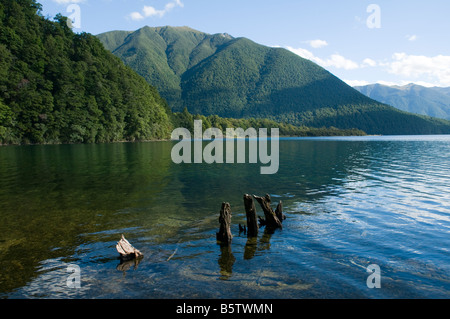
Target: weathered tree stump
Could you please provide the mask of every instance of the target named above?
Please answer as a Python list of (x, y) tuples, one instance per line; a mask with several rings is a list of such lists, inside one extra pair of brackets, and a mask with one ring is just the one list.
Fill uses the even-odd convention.
[(286, 217), (283, 212), (283, 208), (282, 201), (280, 200), (276, 208), (275, 213), (275, 214), (280, 221), (281, 222), (286, 219)]
[(260, 227), (262, 227), (266, 225), (266, 223), (265, 219), (260, 217), (261, 216), (258, 216), (259, 226)]
[(224, 245), (230, 244), (232, 240), (231, 227), (231, 214), (232, 216), (230, 205), (229, 203), (222, 203), (222, 207), (220, 213), (219, 220), (220, 226), (219, 231), (216, 235), (217, 241)]
[(256, 211), (253, 199), (251, 195), (245, 194), (243, 198), (244, 200), (244, 204), (246, 212), (247, 222), (247, 237), (256, 237), (258, 234), (258, 230), (259, 228), (257, 218)]
[(271, 229), (282, 228), (282, 224), (281, 222), (273, 210), (270, 205), (271, 201), (270, 195), (268, 194), (267, 194), (263, 197), (261, 197), (254, 195), (253, 196), (258, 202), (263, 210), (265, 217), (264, 223), (266, 227), (267, 227)]
[(143, 255), (140, 251), (135, 248), (125, 239), (124, 235), (123, 234), (119, 242), (117, 243), (116, 248), (119, 253), (122, 260), (130, 260), (136, 258), (143, 257)]

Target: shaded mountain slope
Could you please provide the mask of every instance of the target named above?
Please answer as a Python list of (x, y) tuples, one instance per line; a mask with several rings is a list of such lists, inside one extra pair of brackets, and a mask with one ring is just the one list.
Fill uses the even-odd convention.
[(304, 59), (285, 49), (263, 46), (245, 38), (234, 38), (226, 34), (208, 34), (186, 27), (145, 27), (133, 32), (114, 31), (97, 35), (106, 47), (158, 89), (160, 93), (168, 102), (173, 111), (181, 111), (186, 107), (190, 113), (235, 118), (267, 118), (297, 125), (305, 125), (314, 127), (333, 126), (344, 129), (357, 128), (371, 134), (415, 134), (450, 133), (450, 122), (406, 113), (367, 97), (351, 87), (326, 70), (311, 61)]

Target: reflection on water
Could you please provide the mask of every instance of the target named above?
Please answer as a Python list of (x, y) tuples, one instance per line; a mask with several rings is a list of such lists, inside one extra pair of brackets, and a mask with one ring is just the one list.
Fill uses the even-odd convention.
[(134, 270), (136, 270), (137, 269), (139, 264), (142, 260), (144, 257), (143, 256), (129, 260), (126, 260), (120, 259), (120, 261), (116, 268), (118, 270), (124, 272), (124, 273), (132, 268)]
[[(432, 137), (373, 137), (280, 139), (280, 168), (276, 175), (260, 175), (258, 164), (173, 164), (170, 158), (172, 142), (6, 147), (0, 149), (0, 295), (6, 298), (302, 298), (424, 298), (448, 298), (450, 289), (450, 159), (450, 138), (446, 136)], [(283, 229), (270, 233), (262, 229), (254, 239), (240, 233), (238, 226), (246, 223), (242, 195), (247, 193), (260, 195), (271, 194), (273, 206), (282, 199), (287, 218), (283, 223)], [(229, 202), (232, 210), (232, 245), (224, 247), (216, 244), (215, 235), (219, 226), (218, 219), (221, 202)], [(114, 246), (123, 234), (145, 255), (143, 259), (120, 263)], [(367, 266), (376, 263), (382, 270), (382, 289), (370, 289), (366, 287)], [(67, 268), (71, 263), (81, 267), (81, 289), (67, 288)]]
[(220, 245), (220, 253), (221, 251), (218, 261), (220, 268), (221, 278), (219, 279), (228, 279), (232, 274), (232, 270), (234, 262), (235, 264), (236, 259), (233, 254), (232, 251), (232, 246), (230, 245)]

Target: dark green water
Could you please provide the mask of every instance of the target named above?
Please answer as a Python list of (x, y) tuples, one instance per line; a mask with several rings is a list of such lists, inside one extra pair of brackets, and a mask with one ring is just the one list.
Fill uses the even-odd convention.
[[(450, 136), (422, 137), (379, 137), (284, 139), (280, 141), (280, 168), (276, 175), (259, 175), (260, 164), (173, 164), (170, 155), (173, 142), (4, 147), (0, 149), (0, 297), (5, 298), (450, 298)], [(270, 193), (274, 205), (282, 199), (287, 217), (281, 230), (269, 235), (261, 229), (258, 238), (250, 240), (238, 231), (238, 224), (246, 223), (242, 197), (244, 193), (262, 195)], [(230, 202), (233, 213), (233, 242), (229, 248), (222, 248), (215, 242), (220, 208), (223, 201)], [(120, 264), (115, 246), (122, 234), (145, 255), (140, 263)], [(372, 264), (379, 264), (381, 288), (368, 288), (366, 281), (370, 273), (365, 269)], [(80, 288), (68, 288), (68, 265), (80, 266)], [(258, 215), (264, 216), (258, 206)]]

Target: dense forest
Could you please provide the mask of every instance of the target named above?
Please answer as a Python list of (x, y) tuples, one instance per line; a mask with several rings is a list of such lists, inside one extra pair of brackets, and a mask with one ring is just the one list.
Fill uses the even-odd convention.
[[(68, 25), (66, 16), (58, 15), (53, 19), (42, 17), (42, 6), (34, 0), (0, 0), (0, 144), (87, 143), (168, 139), (173, 129), (177, 127), (192, 128), (194, 119), (202, 119), (204, 128), (217, 127), (224, 131), (228, 127), (279, 128), (282, 136), (308, 136), (347, 135), (411, 133), (450, 133), (450, 122), (417, 116), (404, 112), (400, 112), (371, 100), (347, 86), (342, 87), (340, 80), (321, 68), (282, 49), (265, 48), (246, 39), (235, 39), (226, 34), (209, 35), (187, 28), (143, 28), (136, 32), (113, 32), (97, 37), (87, 33), (74, 33)], [(126, 63), (109, 51), (123, 43), (122, 47)], [(285, 89), (286, 83), (294, 84), (302, 80), (303, 88)], [(344, 104), (349, 98), (354, 104)]]
[(358, 128), (370, 134), (427, 134), (450, 133), (450, 122), (404, 112), (371, 99), (354, 89), (320, 66), (285, 49), (263, 46), (245, 38), (234, 38), (227, 34), (208, 34), (186, 27), (167, 27), (144, 27), (133, 32), (123, 31), (106, 32), (98, 36), (107, 49), (117, 56), (158, 89), (161, 95), (166, 98), (173, 111), (182, 112), (185, 106), (191, 114), (201, 114), (205, 116), (217, 115), (224, 118), (250, 118), (269, 119), (302, 127), (337, 127), (343, 129)]
[(298, 126), (269, 119), (247, 118), (242, 118), (238, 119), (234, 118), (225, 118), (214, 115), (205, 116), (203, 115), (193, 115), (188, 112), (186, 107), (183, 112), (177, 112), (173, 114), (173, 123), (178, 127), (187, 128), (193, 135), (194, 129), (194, 120), (202, 120), (202, 131), (212, 127), (220, 129), (224, 133), (227, 128), (241, 128), (245, 130), (248, 128), (279, 128), (279, 135), (287, 137), (292, 136), (306, 137), (329, 136), (363, 136), (367, 134), (363, 131), (358, 129), (339, 129), (335, 127), (318, 127), (318, 128), (303, 126)]
[[(186, 112), (172, 113), (165, 99), (161, 98), (156, 88), (147, 83), (145, 79), (104, 48), (103, 44), (93, 35), (86, 33), (75, 34), (68, 26), (66, 17), (58, 15), (51, 21), (41, 15), (42, 5), (32, 0), (20, 0), (16, 1), (0, 0), (0, 144), (83, 143), (92, 143), (164, 139), (169, 138), (172, 129), (179, 126), (188, 127), (193, 125), (194, 116)], [(308, 135), (312, 132), (304, 127), (296, 127), (272, 121), (256, 120), (239, 121), (212, 116), (205, 119), (204, 124), (235, 127), (252, 125), (257, 128), (262, 126), (283, 127), (282, 132), (287, 135)], [(340, 135), (349, 133), (334, 129), (320, 129), (325, 135), (334, 134)]]
[(167, 104), (154, 87), (150, 86), (146, 81), (103, 47), (101, 43), (95, 36), (85, 33), (76, 34), (67, 26), (67, 18), (58, 14), (52, 22), (41, 15), (41, 5), (33, 0), (0, 0), (0, 143), (83, 143), (168, 138), (172, 125)]

